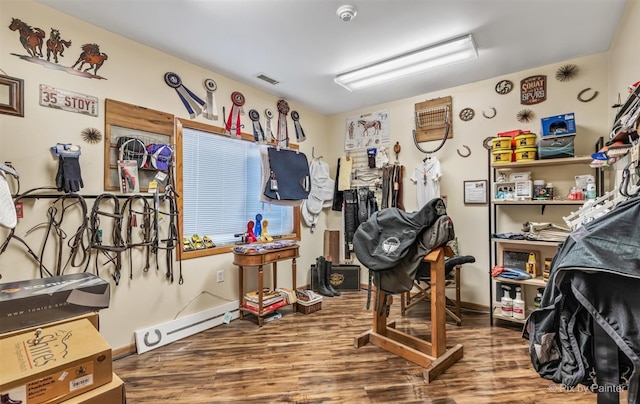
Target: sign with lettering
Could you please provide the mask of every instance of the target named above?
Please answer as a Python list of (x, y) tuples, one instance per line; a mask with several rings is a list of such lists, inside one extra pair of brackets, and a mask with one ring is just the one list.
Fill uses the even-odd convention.
[(530, 76), (520, 81), (521, 97), (521, 105), (531, 105), (540, 103), (546, 100), (547, 96), (546, 85), (546, 75), (538, 75), (534, 76)]
[(61, 89), (58, 89), (42, 84), (40, 86), (40, 93), (39, 104), (42, 106), (59, 109), (72, 112), (85, 114), (98, 117), (98, 98)]

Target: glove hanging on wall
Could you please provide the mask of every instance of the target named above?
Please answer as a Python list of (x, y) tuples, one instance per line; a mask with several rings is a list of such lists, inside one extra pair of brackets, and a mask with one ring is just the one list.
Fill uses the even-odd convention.
[(50, 148), (53, 154), (58, 157), (58, 169), (56, 177), (56, 186), (58, 190), (66, 193), (73, 192), (78, 192), (84, 185), (81, 175), (81, 171), (79, 163), (79, 158), (81, 153), (80, 146), (76, 145), (57, 143), (56, 146)]

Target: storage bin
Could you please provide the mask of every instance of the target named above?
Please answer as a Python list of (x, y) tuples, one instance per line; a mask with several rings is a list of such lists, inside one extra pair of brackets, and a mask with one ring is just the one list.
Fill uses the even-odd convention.
[(512, 141), (510, 137), (497, 137), (493, 139), (492, 144), (492, 149), (495, 150), (511, 150), (512, 145)]
[(493, 158), (493, 164), (508, 163), (512, 161), (512, 159), (513, 152), (511, 149), (507, 149), (505, 150), (495, 150), (492, 152)]
[(537, 149), (534, 147), (521, 147), (523, 148), (519, 148), (515, 149), (515, 158), (516, 162), (533, 161), (535, 160), (536, 156)]
[(536, 138), (537, 138), (536, 134), (530, 133), (528, 134), (523, 134), (515, 137), (516, 144), (516, 148), (525, 147), (535, 147), (536, 143)]
[(304, 314), (309, 314), (321, 310), (322, 298), (311, 301), (307, 301), (297, 300), (296, 308), (297, 312)]
[(571, 135), (551, 136), (541, 138), (538, 142), (538, 154), (540, 159), (562, 158), (573, 157), (575, 156), (574, 145), (576, 134)]

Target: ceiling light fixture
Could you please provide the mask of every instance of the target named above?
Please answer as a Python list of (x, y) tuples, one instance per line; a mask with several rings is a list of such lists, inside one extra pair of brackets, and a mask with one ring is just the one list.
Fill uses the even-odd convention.
[(437, 67), (478, 58), (477, 50), (471, 33), (463, 36), (428, 46), (376, 63), (338, 75), (334, 78), (335, 82), (348, 90), (353, 91), (426, 71)]

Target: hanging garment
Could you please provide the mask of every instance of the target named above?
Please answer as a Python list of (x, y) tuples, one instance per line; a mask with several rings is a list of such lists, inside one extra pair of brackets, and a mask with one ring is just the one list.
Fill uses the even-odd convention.
[[(638, 402), (638, 384), (640, 377), (640, 340), (637, 335), (640, 322), (640, 237), (638, 222), (640, 215), (640, 198), (636, 197), (620, 204), (611, 212), (580, 227), (567, 238), (552, 262), (550, 277), (542, 298), (540, 308), (531, 313), (523, 331), (523, 337), (529, 340), (532, 365), (541, 377), (572, 388), (580, 384), (598, 387), (604, 376), (616, 372), (619, 384), (628, 385), (628, 403)], [(594, 358), (605, 344), (595, 342), (594, 330), (603, 332), (607, 339), (615, 344), (614, 351), (621, 353), (616, 361), (599, 361)], [(604, 365), (606, 371), (598, 373)]]
[(264, 194), (269, 198), (279, 200), (302, 200), (307, 199), (310, 191), (310, 178), (308, 161), (304, 153), (287, 149), (268, 148), (269, 163), (270, 169), (269, 179), (264, 186)]
[(440, 197), (440, 179), (442, 175), (440, 163), (436, 157), (428, 158), (416, 167), (411, 175), (410, 179), (416, 186), (417, 201), (419, 209), (432, 199)]

